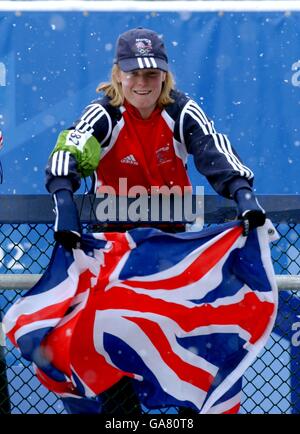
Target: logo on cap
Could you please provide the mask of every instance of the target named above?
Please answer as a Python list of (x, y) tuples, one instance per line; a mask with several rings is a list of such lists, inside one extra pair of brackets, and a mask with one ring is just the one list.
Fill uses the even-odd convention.
[(168, 60), (163, 41), (162, 40), (157, 33), (151, 30), (142, 28), (135, 28), (137, 29), (132, 29), (120, 35), (117, 42), (116, 51), (116, 62), (124, 72), (132, 71), (137, 69), (150, 68), (155, 68), (168, 72)]
[(152, 44), (152, 43), (150, 39), (142, 38), (137, 38), (135, 43), (137, 50), (140, 55), (148, 55), (153, 51)]

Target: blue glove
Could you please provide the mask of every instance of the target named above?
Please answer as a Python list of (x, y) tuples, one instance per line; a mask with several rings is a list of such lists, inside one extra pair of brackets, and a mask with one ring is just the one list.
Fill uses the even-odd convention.
[(238, 212), (238, 218), (243, 220), (243, 227), (244, 225), (243, 235), (246, 236), (249, 234), (249, 231), (257, 227), (264, 225), (266, 218), (266, 214), (264, 209), (260, 205), (254, 193), (250, 189), (246, 188), (240, 188), (235, 194), (235, 200), (237, 204)]
[(54, 228), (54, 236), (55, 240), (65, 247), (67, 250), (71, 250), (73, 248), (80, 248), (81, 236), (81, 228), (80, 221), (77, 208), (75, 203), (73, 199), (73, 194), (70, 190), (62, 189), (57, 191), (53, 194), (53, 198), (55, 203), (55, 208), (56, 218)]

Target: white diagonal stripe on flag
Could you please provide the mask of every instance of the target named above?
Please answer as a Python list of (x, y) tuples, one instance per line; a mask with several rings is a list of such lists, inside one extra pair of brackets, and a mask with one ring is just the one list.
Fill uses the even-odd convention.
[[(234, 396), (226, 401), (219, 404), (213, 405), (206, 413), (207, 414), (220, 414), (231, 409), (235, 406), (239, 404), (241, 399), (241, 392), (240, 392)], [(205, 406), (200, 413), (205, 413), (205, 408)]]
[(106, 314), (102, 311), (96, 311), (94, 329), (94, 344), (96, 351), (100, 354), (108, 354), (108, 363), (114, 364), (109, 361), (110, 357), (105, 348), (103, 338), (100, 333), (96, 333), (96, 329), (106, 331), (107, 324), (110, 324), (109, 331), (119, 338), (128, 342), (128, 331), (130, 328), (130, 345), (137, 354), (145, 353), (146, 354), (151, 354), (151, 357), (144, 357), (143, 361), (152, 372), (159, 384), (168, 391), (168, 393), (182, 401), (188, 400), (194, 403), (197, 407), (201, 408), (205, 398), (205, 392), (198, 387), (178, 377), (178, 373), (169, 367), (149, 338), (135, 323), (123, 318), (115, 317), (113, 322), (107, 320)]
[(55, 327), (56, 324), (60, 321), (60, 317), (56, 317), (58, 318), (51, 318), (39, 321), (36, 321), (19, 328), (17, 332), (15, 333), (15, 337), (16, 341), (21, 337), (35, 330), (38, 330), (42, 328), (48, 328)]

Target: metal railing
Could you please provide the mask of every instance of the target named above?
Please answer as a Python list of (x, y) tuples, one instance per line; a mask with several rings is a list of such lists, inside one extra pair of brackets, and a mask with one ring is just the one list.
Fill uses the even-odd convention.
[[(0, 290), (7, 290), (11, 289), (20, 291), (25, 289), (29, 289), (33, 287), (39, 280), (43, 274), (30, 274), (16, 275), (8, 274), (6, 275), (0, 275)], [(276, 283), (279, 291), (286, 290), (291, 290), (300, 291), (300, 276), (284, 276), (276, 275)]]

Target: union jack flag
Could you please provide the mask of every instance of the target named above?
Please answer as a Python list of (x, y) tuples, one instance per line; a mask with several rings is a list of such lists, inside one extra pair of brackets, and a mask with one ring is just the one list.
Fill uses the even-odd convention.
[(199, 232), (168, 234), (156, 229), (140, 228), (124, 233), (103, 233), (83, 235), (83, 247), (69, 252), (56, 244), (48, 268), (38, 283), (9, 309), (3, 320), (6, 334), (15, 346), (19, 348), (24, 358), (32, 362), (37, 376), (46, 387), (62, 397), (95, 398), (126, 376), (131, 378), (138, 397), (143, 405), (150, 409), (172, 406), (189, 407), (201, 413), (237, 413), (240, 407), (243, 374), (263, 348), (272, 330), (277, 310), (277, 290), (269, 247), (271, 222), (267, 221), (263, 227), (251, 231), (248, 237), (242, 236), (241, 222), (234, 222), (205, 229)]

